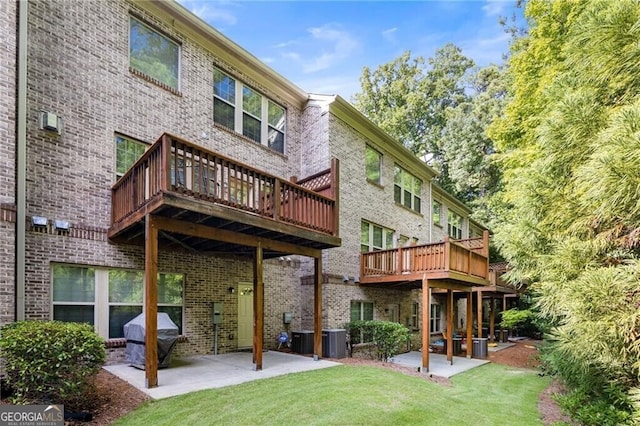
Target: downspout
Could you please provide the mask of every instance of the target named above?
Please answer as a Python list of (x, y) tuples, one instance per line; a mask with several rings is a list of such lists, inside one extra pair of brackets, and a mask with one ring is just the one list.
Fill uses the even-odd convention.
[(432, 233), (433, 221), (432, 214), (433, 216), (433, 193), (432, 180), (433, 179), (429, 180), (429, 243), (433, 243), (433, 237)]
[(16, 181), (16, 233), (15, 296), (15, 321), (25, 320), (25, 263), (26, 252), (25, 248), (26, 230), (26, 132), (27, 122), (26, 118), (27, 90), (27, 77), (28, 1), (18, 1), (19, 6), (18, 25), (18, 42), (17, 111), (16, 134), (16, 156), (17, 160)]

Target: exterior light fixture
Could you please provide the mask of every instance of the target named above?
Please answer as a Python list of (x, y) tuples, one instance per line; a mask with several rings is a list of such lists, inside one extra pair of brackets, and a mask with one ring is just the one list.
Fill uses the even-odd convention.
[(233, 286), (229, 286), (231, 287), (228, 287), (228, 293), (230, 294), (234, 294), (235, 292), (235, 288)]
[(33, 216), (32, 219), (32, 224), (37, 227), (46, 227), (48, 224), (48, 220), (46, 217), (40, 216)]
[(68, 221), (60, 220), (55, 220), (54, 223), (55, 229), (59, 231), (68, 231), (70, 228), (70, 224)]

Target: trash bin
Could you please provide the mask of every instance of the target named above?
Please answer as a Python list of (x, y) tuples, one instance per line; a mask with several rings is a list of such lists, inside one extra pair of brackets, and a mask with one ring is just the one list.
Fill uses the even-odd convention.
[(487, 358), (488, 354), (488, 338), (473, 338), (473, 352), (472, 357), (475, 358), (483, 358), (481, 359)]
[(326, 358), (346, 358), (346, 329), (322, 329), (322, 356)]
[[(125, 355), (127, 362), (133, 366), (140, 369), (144, 369), (145, 361), (145, 349), (146, 329), (145, 314), (142, 313), (126, 323), (123, 327), (126, 340)], [(157, 315), (157, 344), (158, 368), (164, 368), (169, 367), (172, 352), (176, 344), (179, 335), (177, 326), (166, 313), (159, 312)]]
[(460, 355), (462, 351), (462, 338), (453, 338), (453, 356)]
[(499, 342), (504, 343), (508, 342), (508, 330), (500, 330)]
[(314, 350), (314, 331), (303, 330), (301, 331), (293, 331), (291, 341), (291, 348), (293, 352), (301, 354), (312, 354)]

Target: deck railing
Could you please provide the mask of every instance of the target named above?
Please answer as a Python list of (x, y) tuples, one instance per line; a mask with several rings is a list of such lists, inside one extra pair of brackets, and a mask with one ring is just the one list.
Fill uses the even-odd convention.
[[(278, 221), (292, 224), (326, 234), (337, 235), (336, 200), (316, 191), (312, 184), (304, 186), (277, 177), (164, 133), (141, 157), (112, 188), (112, 223), (116, 223), (131, 214), (163, 192), (172, 192), (238, 209)], [(333, 160), (331, 168), (314, 175), (316, 181), (337, 185), (336, 177), (338, 165), (337, 160)], [(325, 191), (326, 186), (319, 190)]]
[(410, 246), (371, 252), (361, 253), (361, 277), (405, 275), (424, 273), (454, 272), (488, 280), (488, 232), (481, 238), (462, 240), (450, 240), (446, 238), (444, 242)]

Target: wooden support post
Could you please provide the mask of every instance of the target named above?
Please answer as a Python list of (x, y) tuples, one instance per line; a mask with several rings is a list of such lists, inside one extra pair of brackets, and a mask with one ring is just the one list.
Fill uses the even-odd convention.
[(145, 388), (151, 388), (159, 386), (157, 377), (158, 367), (157, 338), (157, 306), (158, 294), (157, 290), (158, 260), (158, 230), (154, 222), (152, 215), (147, 214), (145, 218), (145, 294), (144, 301), (145, 323)]
[(339, 185), (340, 179), (340, 173), (339, 160), (336, 158), (332, 158), (331, 163), (331, 176), (332, 180), (331, 187), (332, 197), (335, 202), (334, 208), (333, 225), (333, 235), (338, 236), (339, 234), (339, 227), (340, 197), (339, 193), (340, 193)]
[(447, 337), (447, 359), (452, 365), (453, 361), (453, 336), (454, 332), (453, 315), (454, 304), (453, 301), (453, 290), (449, 289), (447, 291)]
[(423, 305), (422, 314), (422, 358), (421, 373), (429, 372), (429, 361), (430, 339), (430, 292), (428, 279), (424, 278), (422, 280), (422, 307)]
[(489, 330), (489, 340), (492, 344), (493, 343), (495, 339), (495, 300), (493, 296), (490, 299), (489, 311), (490, 315)]
[(473, 292), (468, 290), (467, 295), (467, 319), (466, 342), (467, 358), (471, 358), (473, 354), (473, 346), (472, 342), (473, 336), (472, 337), (473, 331)]
[(264, 292), (263, 269), (263, 250), (260, 243), (255, 249), (254, 272), (254, 325), (253, 348), (254, 369), (257, 371), (262, 370), (263, 365), (264, 315)]
[(482, 295), (482, 291), (478, 289), (477, 294), (477, 335), (478, 339), (483, 337), (482, 332), (482, 320), (483, 316)]
[(322, 258), (317, 256), (314, 260), (315, 273), (314, 274), (314, 360), (319, 360), (322, 355), (322, 287), (323, 283), (322, 264)]
[(483, 248), (482, 253), (487, 259), (485, 270), (483, 271), (485, 274), (484, 278), (489, 279), (489, 261), (490, 263), (489, 256), (490, 256), (489, 251), (489, 231), (484, 229), (483, 234)]

